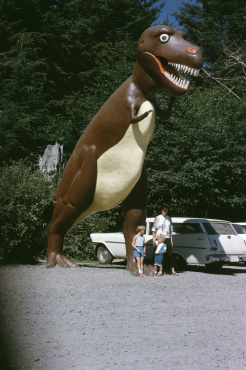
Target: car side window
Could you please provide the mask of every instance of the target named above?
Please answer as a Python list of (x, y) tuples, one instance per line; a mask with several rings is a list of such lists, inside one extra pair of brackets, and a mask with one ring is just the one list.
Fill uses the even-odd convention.
[(203, 223), (203, 225), (209, 235), (235, 235), (236, 233), (232, 226), (230, 224), (214, 222), (210, 222), (208, 223)]
[(236, 224), (232, 224), (232, 225), (236, 231), (238, 235), (239, 234), (246, 234), (246, 230), (243, 226)]
[(173, 234), (177, 235), (180, 234), (186, 234), (199, 233), (203, 233), (203, 232), (199, 223), (174, 223), (173, 226)]

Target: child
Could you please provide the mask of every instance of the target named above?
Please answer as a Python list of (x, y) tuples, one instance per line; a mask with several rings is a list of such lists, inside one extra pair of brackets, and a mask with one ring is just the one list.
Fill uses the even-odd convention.
[[(167, 247), (165, 243), (164, 245), (165, 237), (163, 234), (158, 234), (156, 238), (157, 240), (156, 244), (155, 256), (154, 267), (155, 273), (156, 275), (161, 276), (162, 276), (162, 270), (163, 254), (167, 252), (166, 251)], [(159, 265), (159, 270), (158, 275), (157, 272), (158, 267)]]
[(134, 236), (133, 240), (132, 245), (134, 249), (134, 257), (135, 257), (137, 261), (137, 265), (139, 272), (139, 276), (144, 276), (143, 271), (143, 263), (146, 251), (145, 240), (143, 236), (145, 232), (145, 227), (143, 226), (138, 226), (136, 230), (137, 234), (137, 235)]

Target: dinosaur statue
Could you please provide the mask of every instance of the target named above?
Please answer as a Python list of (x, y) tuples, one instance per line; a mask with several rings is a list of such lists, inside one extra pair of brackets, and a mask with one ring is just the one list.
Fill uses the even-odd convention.
[[(201, 49), (185, 41), (185, 33), (164, 25), (158, 25), (149, 28), (143, 32), (138, 45), (136, 65), (132, 75), (117, 89), (101, 108), (89, 124), (77, 143), (64, 171), (63, 176), (53, 196), (55, 206), (50, 224), (47, 254), (47, 267), (53, 267), (57, 264), (62, 267), (76, 267), (77, 265), (62, 255), (64, 235), (80, 221), (95, 212), (111, 209), (122, 201), (126, 210), (124, 229), (127, 259), (127, 269), (133, 274), (139, 274), (133, 255), (132, 241), (138, 225), (144, 224), (146, 215), (147, 197), (147, 178), (144, 160), (147, 147), (153, 133), (155, 124), (155, 114), (167, 120), (171, 115), (175, 98), (183, 95), (188, 91), (189, 81), (178, 74), (179, 69), (197, 77), (202, 64), (202, 58)], [(171, 95), (167, 111), (163, 111), (157, 106), (154, 96), (160, 90), (168, 91)], [(152, 275), (152, 270), (146, 266), (145, 275)]]

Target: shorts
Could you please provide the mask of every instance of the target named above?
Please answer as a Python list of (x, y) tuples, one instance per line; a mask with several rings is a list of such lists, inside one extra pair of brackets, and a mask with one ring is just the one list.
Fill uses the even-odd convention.
[(137, 247), (141, 252), (142, 253), (138, 253), (138, 252), (135, 248), (134, 251), (134, 255), (135, 259), (137, 257), (144, 257), (147, 255), (143, 253), (144, 249), (144, 247)]
[(155, 258), (154, 265), (162, 266), (163, 258), (163, 254), (155, 254)]

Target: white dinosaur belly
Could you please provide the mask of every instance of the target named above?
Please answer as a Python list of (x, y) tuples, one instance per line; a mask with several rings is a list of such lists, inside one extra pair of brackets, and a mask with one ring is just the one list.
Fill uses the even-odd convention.
[(135, 124), (131, 124), (122, 140), (106, 152), (99, 158), (97, 163), (98, 167), (97, 181), (95, 193), (93, 202), (86, 212), (83, 213), (76, 221), (72, 227), (74, 227), (78, 222), (95, 212), (111, 209), (111, 208), (124, 201), (136, 184), (140, 177), (147, 148), (149, 142), (153, 134), (155, 123), (155, 114), (153, 105), (149, 101), (145, 101), (141, 106), (138, 115), (150, 110), (152, 110), (146, 118)]

